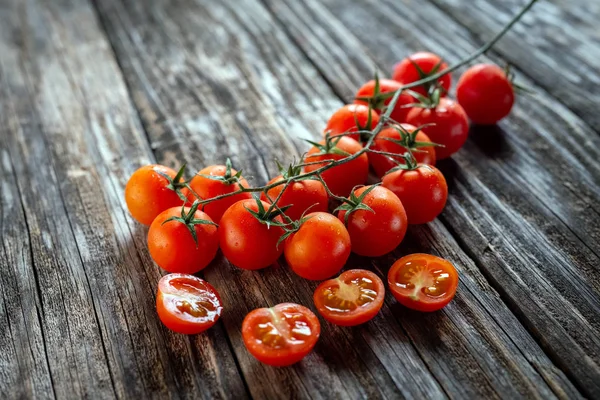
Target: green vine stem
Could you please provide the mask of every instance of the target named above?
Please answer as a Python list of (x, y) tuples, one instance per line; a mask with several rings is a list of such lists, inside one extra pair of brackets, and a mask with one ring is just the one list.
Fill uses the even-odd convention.
[[(390, 117), (391, 113), (394, 109), (402, 92), (409, 89), (435, 81), (446, 74), (450, 73), (471, 62), (489, 50), (507, 33), (538, 0), (529, 0), (527, 4), (487, 43), (465, 58), (446, 69), (411, 83), (404, 85), (395, 92), (386, 93), (386, 98), (392, 97), (386, 110), (372, 131), (366, 131), (352, 132), (347, 134), (356, 134), (369, 133), (369, 138), (364, 144), (363, 149), (345, 158), (339, 160), (319, 161), (314, 164), (326, 164), (321, 167), (313, 171), (304, 173), (293, 177), (285, 178), (279, 181), (263, 186), (242, 188), (236, 191), (224, 194), (207, 199), (199, 199), (198, 203), (202, 205), (241, 193), (248, 192), (265, 192), (275, 187), (282, 185), (288, 186), (291, 182), (311, 178), (324, 182), (320, 175), (327, 170), (351, 161), (370, 151), (370, 147), (377, 136), (381, 131), (389, 122), (393, 122)], [(408, 156), (406, 161), (410, 160), (414, 162), (412, 151), (408, 150)], [(274, 201), (269, 209), (278, 209)], [(313, 163), (298, 164), (302, 166), (308, 165)], [(336, 199), (341, 200), (340, 196), (335, 196)]]

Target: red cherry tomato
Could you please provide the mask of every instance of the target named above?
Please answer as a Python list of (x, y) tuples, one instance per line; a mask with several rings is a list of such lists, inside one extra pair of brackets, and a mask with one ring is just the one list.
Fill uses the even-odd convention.
[(207, 282), (192, 275), (175, 273), (163, 276), (159, 282), (156, 304), (159, 318), (166, 327), (176, 332), (184, 334), (196, 334), (204, 331), (214, 325), (221, 315), (223, 308), (218, 292)]
[(414, 170), (404, 170), (400, 169), (389, 173), (384, 176), (382, 181), (384, 187), (396, 194), (403, 204), (409, 224), (421, 224), (429, 222), (435, 219), (442, 211), (445, 205), (448, 194), (448, 190), (446, 181), (442, 173), (435, 167), (428, 165), (421, 164)]
[(432, 255), (424, 254), (411, 254), (396, 261), (389, 270), (388, 277), (388, 285), (393, 295), (400, 304), (415, 310), (429, 312), (439, 310), (448, 304), (454, 296), (458, 286), (458, 273), (452, 264), (446, 260)]
[(467, 139), (469, 129), (469, 125), (466, 113), (460, 105), (453, 100), (446, 98), (441, 98), (438, 105), (433, 109), (413, 107), (408, 114), (406, 122), (415, 126), (421, 126), (427, 124), (435, 124), (422, 129), (433, 142), (445, 146), (436, 148), (436, 157), (438, 160), (446, 158), (453, 154), (461, 148)]
[[(362, 104), (348, 104), (350, 105), (345, 105), (336, 111), (331, 117), (328, 122), (324, 132), (329, 132), (331, 137), (346, 133), (356, 132), (360, 130), (371, 130), (379, 123), (379, 116), (377, 112)], [(360, 141), (359, 133), (347, 136), (359, 141)]]
[(385, 295), (385, 289), (382, 281), (376, 274), (366, 270), (356, 269), (343, 272), (339, 277), (325, 281), (318, 286), (313, 297), (315, 306), (320, 314), (328, 321), (334, 324), (342, 326), (355, 326), (371, 320), (379, 311), (382, 307)]
[[(365, 183), (368, 177), (368, 158), (365, 152), (355, 159), (324, 171), (321, 175), (323, 179), (332, 193), (338, 196), (347, 196), (355, 186), (360, 185)], [(324, 162), (306, 166), (305, 171), (310, 172), (318, 169), (326, 165), (326, 160), (340, 160), (348, 157), (362, 150), (362, 146), (355, 140), (348, 137), (342, 137), (333, 139), (335, 146), (327, 152), (317, 147), (312, 147), (308, 152), (305, 158), (305, 163), (324, 161)], [(349, 155), (338, 154), (336, 151), (346, 152)], [(320, 144), (324, 145), (326, 141), (321, 141)]]
[[(397, 196), (391, 191), (384, 187), (378, 186), (366, 186), (354, 190), (354, 196), (358, 198), (370, 189), (362, 200), (362, 204), (370, 207), (373, 211), (361, 209), (351, 212), (345, 224), (350, 236), (352, 251), (357, 254), (372, 257), (377, 257), (388, 253), (396, 248), (404, 238), (407, 228), (407, 217), (403, 205)], [(347, 211), (343, 210), (338, 213), (339, 220), (345, 222)]]
[[(401, 140), (401, 135), (393, 125), (382, 130), (377, 136), (370, 148), (374, 150), (398, 154), (398, 157), (392, 157), (385, 155), (373, 153), (368, 153), (369, 162), (378, 177), (382, 177), (386, 172), (395, 167), (400, 163), (404, 163), (401, 155), (407, 152), (406, 148), (391, 140), (397, 141)], [(432, 146), (413, 148), (413, 154), (418, 163), (435, 165), (436, 159), (436, 149)], [(430, 138), (422, 131), (418, 131), (415, 140), (417, 142), (431, 142)], [(410, 133), (414, 132), (416, 128), (412, 125), (408, 124), (399, 124), (403, 129)]]
[[(133, 217), (139, 222), (146, 225), (150, 225), (157, 215), (169, 208), (183, 205), (182, 200), (174, 190), (168, 188), (169, 182), (161, 173), (166, 175), (173, 179), (178, 173), (172, 169), (161, 165), (148, 165), (140, 168), (134, 172), (128, 181), (125, 190), (125, 197), (128, 208)], [(184, 196), (188, 195), (185, 189), (181, 191)]]
[[(225, 194), (237, 191), (243, 187), (248, 188), (248, 183), (242, 176), (237, 181), (232, 178), (230, 183), (223, 180), (210, 179), (204, 176), (221, 177), (226, 177), (227, 170), (227, 166), (221, 165), (213, 165), (200, 170), (195, 177), (191, 180), (189, 184), (191, 188), (200, 198), (204, 200), (216, 197)], [(233, 204), (241, 200), (253, 198), (250, 193), (241, 193), (208, 203), (203, 207), (203, 211), (207, 213), (215, 222), (219, 222), (224, 212)], [(233, 176), (238, 172), (234, 169), (230, 167), (230, 176)]]
[[(380, 115), (384, 113), (384, 107), (390, 103), (391, 97), (388, 98), (384, 101), (377, 101), (376, 84), (376, 80), (371, 80), (366, 83), (360, 88), (358, 90), (355, 96), (356, 100), (353, 103), (366, 105), (370, 104), (364, 100), (359, 100), (359, 98), (370, 98), (373, 107)], [(393, 111), (390, 116), (393, 120), (399, 123), (405, 122), (408, 112), (410, 108), (402, 107), (410, 104), (415, 103), (416, 99), (404, 91), (400, 96)], [(387, 93), (394, 92), (401, 88), (402, 84), (393, 80), (385, 79), (380, 79), (379, 82), (380, 88), (378, 93)]]
[(294, 272), (305, 279), (320, 280), (330, 278), (340, 271), (346, 262), (351, 252), (351, 246), (350, 237), (343, 223), (331, 214), (320, 212), (307, 214), (307, 219), (298, 230), (286, 239), (284, 247), (284, 255), (289, 266)]
[[(182, 207), (173, 207), (159, 214), (150, 227), (148, 234), (148, 246), (149, 252), (154, 261), (163, 269), (169, 272), (174, 272), (192, 274), (204, 269), (214, 258), (219, 246), (219, 240), (217, 226), (210, 224), (212, 220), (206, 213), (196, 210), (192, 219), (207, 221), (207, 225), (199, 223), (192, 225), (196, 235), (197, 244), (187, 225), (182, 221)], [(189, 213), (191, 208), (185, 207), (184, 212)], [(179, 220), (167, 220), (174, 217)]]
[[(284, 233), (281, 227), (262, 223), (248, 211), (251, 210), (255, 212), (259, 211), (256, 199), (248, 199), (237, 202), (224, 213), (219, 225), (219, 240), (221, 249), (225, 257), (236, 266), (243, 269), (254, 270), (267, 267), (276, 262), (282, 252), (283, 246), (277, 246), (278, 240)], [(268, 209), (269, 203), (261, 201), (263, 208)], [(275, 221), (281, 223), (282, 219), (278, 216)]]
[(461, 77), (457, 86), (457, 99), (459, 103), (464, 109), (471, 121), (477, 124), (494, 124), (508, 115), (510, 112), (514, 102), (514, 89), (504, 70), (495, 65), (489, 64), (478, 64), (469, 68)]
[(300, 361), (312, 351), (320, 335), (320, 325), (316, 316), (306, 307), (291, 303), (283, 303), (270, 308), (261, 308), (251, 311), (245, 318), (242, 324), (242, 335), (245, 346), (252, 355), (261, 362), (273, 366), (287, 366)]
[[(277, 202), (278, 207), (291, 206), (284, 213), (293, 220), (299, 220), (304, 213), (308, 210), (314, 212), (321, 211), (326, 212), (328, 209), (328, 201), (329, 197), (323, 184), (317, 180), (307, 179), (305, 180), (295, 181), (288, 186)], [(267, 191), (268, 197), (263, 193), (260, 197), (269, 204), (276, 200), (286, 185), (282, 184)], [(281, 175), (269, 181), (268, 186), (284, 179)]]
[[(448, 65), (437, 55), (429, 52), (418, 52), (396, 63), (393, 73), (392, 79), (403, 84), (408, 84), (447, 69)], [(449, 90), (451, 85), (451, 75), (447, 74), (436, 80), (444, 90), (443, 92), (444, 96)], [(425, 96), (430, 85), (422, 85), (410, 89)], [(439, 65), (436, 71), (432, 70)]]

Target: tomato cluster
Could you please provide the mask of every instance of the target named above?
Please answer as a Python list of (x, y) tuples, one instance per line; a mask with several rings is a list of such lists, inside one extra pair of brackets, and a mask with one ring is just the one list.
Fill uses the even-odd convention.
[[(328, 121), (321, 142), (314, 142), (300, 162), (280, 169), (280, 174), (261, 187), (252, 187), (230, 163), (208, 166), (186, 181), (183, 176), (184, 167), (178, 172), (160, 165), (143, 166), (131, 176), (125, 190), (127, 206), (135, 219), (149, 226), (148, 246), (151, 257), (161, 268), (170, 273), (162, 278), (158, 285), (157, 309), (160, 319), (169, 329), (186, 334), (198, 333), (215, 324), (223, 309), (219, 294), (210, 284), (193, 275), (209, 265), (219, 250), (234, 266), (248, 270), (258, 270), (274, 264), (283, 255), (290, 269), (302, 278), (321, 281), (314, 293), (314, 307), (327, 322), (343, 326), (362, 324), (373, 318), (384, 304), (385, 285), (374, 272), (358, 269), (340, 273), (352, 252), (361, 256), (376, 257), (389, 253), (400, 245), (409, 225), (431, 222), (443, 211), (448, 195), (446, 180), (434, 164), (459, 150), (467, 138), (470, 117), (474, 123), (494, 123), (508, 114), (514, 99), (511, 83), (498, 67), (480, 64), (471, 68), (459, 79), (457, 90), (458, 103), (447, 96), (451, 83), (451, 74), (442, 74), (449, 66), (439, 57), (431, 53), (417, 53), (397, 63), (391, 80), (377, 78), (368, 82), (357, 91), (355, 101), (337, 110)], [(316, 344), (321, 328), (318, 318), (307, 308), (298, 304), (284, 303), (270, 308), (256, 309), (248, 314), (242, 324), (243, 340), (249, 352), (262, 362), (277, 366), (289, 365), (303, 359)], [(435, 311), (445, 306), (453, 297), (458, 285), (458, 273), (448, 261), (428, 254), (412, 254), (396, 261), (388, 272), (388, 286), (393, 296), (404, 306), (421, 311)], [(370, 170), (382, 181), (377, 184), (366, 185)], [(390, 109), (393, 96), (398, 90), (394, 108)], [(339, 205), (329, 213), (331, 203)]]

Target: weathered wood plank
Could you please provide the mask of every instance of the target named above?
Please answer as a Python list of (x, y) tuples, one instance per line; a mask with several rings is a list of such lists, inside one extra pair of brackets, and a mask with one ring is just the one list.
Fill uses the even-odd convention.
[[(162, 326), (155, 314), (155, 290), (161, 273), (148, 257), (144, 230), (128, 216), (123, 197), (123, 186), (138, 164), (151, 162), (152, 156), (109, 45), (99, 26), (92, 6), (87, 1), (37, 2), (6, 1), (0, 13), (0, 74), (2, 81), (0, 96), (6, 151), (10, 153), (26, 218), (34, 264), (25, 257), (19, 268), (25, 270), (21, 279), (27, 280), (27, 267), (37, 273), (41, 303), (39, 308), (44, 342), (48, 356), (49, 372), (56, 396), (60, 398), (137, 398), (162, 397), (243, 398), (246, 393), (221, 326), (202, 337), (190, 338), (173, 334)], [(19, 371), (24, 380), (32, 380), (44, 373), (44, 366), (32, 365)], [(36, 333), (34, 321), (30, 331), (18, 323), (12, 324), (15, 309), (8, 317), (15, 334), (25, 338)], [(36, 304), (35, 293), (23, 286), (18, 293), (27, 304)], [(9, 190), (2, 196), (11, 196), (16, 206), (20, 198)], [(27, 363), (29, 358), (17, 354), (18, 365)], [(3, 381), (1, 393), (8, 391), (9, 380)], [(52, 390), (46, 389), (45, 395), (52, 396)]]
[[(497, 128), (477, 128), (465, 148), (450, 161), (440, 164), (451, 186), (450, 200), (443, 217), (485, 275), (508, 301), (513, 309), (555, 361), (590, 396), (600, 391), (600, 339), (598, 322), (600, 318), (599, 253), (599, 215), (596, 210), (600, 197), (600, 171), (597, 135), (571, 112), (531, 82), (525, 79), (541, 95), (519, 102), (512, 115)], [(351, 10), (343, 1), (329, 0), (323, 4), (313, 1), (302, 4), (269, 2), (274, 13), (339, 94), (349, 98), (375, 64), (388, 71), (398, 59), (411, 52), (425, 48), (438, 52), (452, 63), (475, 49), (471, 34), (431, 5), (420, 2), (377, 2), (377, 8), (366, 2), (357, 2)], [(426, 35), (421, 34), (421, 26), (437, 26)], [(324, 29), (307, 29), (317, 25)]]
[[(190, 1), (137, 1), (97, 0), (98, 9), (159, 159), (168, 163), (186, 161), (197, 166), (222, 161), (226, 155), (233, 156), (256, 183), (263, 183), (274, 169), (267, 161), (273, 158), (288, 159), (306, 149), (298, 138), (317, 137), (326, 119), (341, 103), (316, 69), (306, 64), (304, 55), (287, 37), (259, 3), (247, 0), (236, 4)], [(560, 371), (556, 368), (486, 282), (473, 263), (462, 251), (442, 224), (410, 228), (409, 238), (396, 255), (418, 250), (434, 252), (450, 258), (461, 269), (461, 286), (456, 301), (445, 311), (427, 316), (411, 313), (399, 307), (389, 297), (382, 314), (363, 327), (343, 329), (324, 324), (322, 339), (313, 354), (297, 366), (285, 369), (275, 369), (259, 365), (243, 348), (239, 332), (242, 319), (250, 309), (285, 301), (297, 301), (310, 306), (312, 291), (316, 285), (298, 278), (282, 267), (253, 272), (237, 270), (222, 260), (206, 270), (206, 276), (221, 292), (228, 311), (223, 319), (251, 393), (257, 397), (273, 397), (281, 393), (320, 397), (343, 396), (476, 396), (499, 397), (505, 394), (544, 397), (577, 397), (578, 393)], [(384, 275), (394, 258), (390, 255), (375, 262), (374, 268)], [(351, 265), (364, 267), (370, 261), (356, 258)]]
[[(600, 74), (598, 68), (598, 60), (600, 56), (600, 36), (598, 26), (598, 15), (600, 15), (600, 3), (596, 1), (582, 0), (563, 1), (559, 0), (551, 0), (538, 2), (518, 26), (503, 39), (495, 49), (507, 61), (517, 66), (525, 73), (562, 103), (568, 107), (600, 133), (600, 117), (597, 111), (597, 105), (600, 101)], [(500, 29), (523, 4), (521, 0), (498, 1), (478, 0), (467, 2), (456, 0), (433, 0), (437, 6), (469, 29), (478, 41), (482, 43), (495, 32)]]
[[(8, 148), (4, 139), (5, 131), (0, 131), (0, 138), (0, 227), (1, 244), (0, 249), (0, 294), (0, 318), (2, 322), (0, 333), (0, 397), (7, 399), (11, 397), (32, 398), (52, 398), (54, 394), (48, 363), (41, 325), (40, 298), (37, 293), (35, 273), (32, 267), (31, 250), (23, 208), (19, 195), (16, 178)], [(5, 123), (3, 104), (0, 100), (0, 124)]]

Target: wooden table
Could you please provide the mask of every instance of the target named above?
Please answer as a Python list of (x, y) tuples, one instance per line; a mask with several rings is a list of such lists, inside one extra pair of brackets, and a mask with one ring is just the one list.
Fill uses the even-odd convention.
[(395, 61), (414, 51), (428, 48), (454, 63), (488, 40), (522, 6), (523, 0), (380, 0), (374, 1), (320, 0), (4, 0), (0, 2), (0, 318), (0, 398), (277, 398), (600, 398), (600, 80), (598, 62), (600, 58), (599, 1), (542, 1), (482, 60), (513, 63), (520, 81), (535, 90), (535, 96), (521, 96), (510, 117), (495, 127), (473, 128), (466, 146), (450, 160), (438, 163), (450, 185), (450, 198), (441, 218), (427, 225), (413, 226), (397, 251), (380, 259), (352, 258), (350, 265), (370, 268), (383, 277), (394, 259), (411, 252), (433, 253), (451, 260), (460, 272), (460, 286), (455, 300), (442, 311), (424, 315), (401, 307), (389, 295), (379, 316), (363, 326), (349, 329), (323, 323), (323, 334), (313, 353), (294, 367), (276, 369), (259, 364), (245, 351), (240, 334), (241, 321), (249, 310), (290, 300), (310, 306), (315, 283), (298, 278), (283, 265), (252, 273), (234, 268), (221, 256), (201, 274), (221, 292), (226, 310), (218, 325), (204, 334), (187, 337), (167, 331), (156, 317), (154, 299), (161, 270), (150, 261), (145, 242), (147, 229), (130, 218), (123, 197), (124, 185), (135, 168), (155, 161), (175, 167), (187, 161), (190, 173), (205, 165), (224, 162), (227, 156), (259, 185), (276, 173), (275, 157), (285, 162), (307, 150), (306, 138), (318, 138), (330, 113), (352, 97), (356, 87), (373, 76), (374, 68), (388, 72)]

